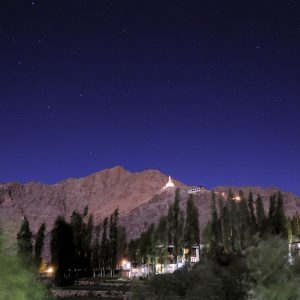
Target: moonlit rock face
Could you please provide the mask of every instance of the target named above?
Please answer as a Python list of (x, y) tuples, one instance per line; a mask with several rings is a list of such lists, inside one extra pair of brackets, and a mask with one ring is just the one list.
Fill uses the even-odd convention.
[(170, 175), (169, 174), (169, 179), (167, 183), (166, 184), (162, 189), (163, 190), (170, 187), (175, 187), (175, 186), (172, 180)]

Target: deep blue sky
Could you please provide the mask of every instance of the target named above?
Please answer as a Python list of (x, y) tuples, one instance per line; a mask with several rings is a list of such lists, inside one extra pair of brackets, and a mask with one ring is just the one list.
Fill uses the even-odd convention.
[(300, 142), (299, 138), (300, 120), (300, 4), (295, 1), (171, 1), (136, 1), (74, 0), (66, 1), (12, 0), (0, 4), (0, 83), (0, 182), (15, 181), (27, 182), (33, 180), (51, 183), (70, 177), (79, 177), (104, 168), (120, 165), (134, 172), (149, 168), (161, 170), (188, 184), (199, 184), (211, 187), (219, 185), (249, 185), (276, 186), (300, 195)]

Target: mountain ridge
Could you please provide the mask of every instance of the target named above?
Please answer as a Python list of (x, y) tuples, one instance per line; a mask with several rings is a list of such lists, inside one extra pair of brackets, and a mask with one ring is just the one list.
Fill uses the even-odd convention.
[[(95, 223), (98, 223), (111, 214), (115, 208), (119, 207), (120, 213), (120, 224), (126, 227), (128, 239), (136, 238), (152, 223), (156, 223), (162, 215), (166, 214), (169, 206), (174, 200), (175, 188), (161, 189), (168, 182), (168, 175), (164, 174), (158, 170), (153, 169), (136, 172), (131, 172), (120, 166), (116, 166), (109, 169), (105, 169), (80, 178), (69, 178), (51, 185), (33, 181), (24, 184), (15, 182), (0, 184), (0, 221), (4, 230), (10, 237), (11, 244), (15, 244), (16, 234), (24, 215), (28, 217), (34, 235), (42, 223), (46, 223), (47, 231), (50, 232), (57, 216), (62, 215), (68, 220), (74, 210), (82, 212), (87, 205), (90, 212), (94, 215)], [(217, 192), (227, 193), (230, 188), (235, 195), (242, 189), (246, 196), (249, 191), (253, 191), (254, 197), (261, 193), (265, 206), (266, 213), (268, 209), (268, 197), (280, 189), (274, 187), (265, 188), (249, 186), (235, 187), (220, 186), (213, 189)], [(195, 203), (199, 211), (200, 230), (202, 231), (209, 219), (210, 199), (210, 191), (205, 191), (194, 195)], [(300, 212), (300, 198), (291, 192), (282, 192), (287, 215), (292, 216), (296, 211)], [(175, 186), (180, 188), (181, 200), (181, 207), (184, 211), (188, 195), (188, 185), (174, 179)]]

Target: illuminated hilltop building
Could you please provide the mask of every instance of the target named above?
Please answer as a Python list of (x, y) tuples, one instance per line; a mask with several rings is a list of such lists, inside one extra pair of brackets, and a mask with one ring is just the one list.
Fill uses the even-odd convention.
[(170, 175), (169, 174), (169, 179), (165, 186), (161, 189), (164, 190), (168, 188), (175, 187), (175, 186), (172, 180)]

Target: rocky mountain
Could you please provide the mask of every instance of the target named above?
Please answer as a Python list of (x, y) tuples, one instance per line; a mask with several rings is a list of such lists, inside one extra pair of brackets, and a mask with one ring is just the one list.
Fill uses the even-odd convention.
[[(141, 172), (132, 173), (118, 166), (113, 168), (100, 171), (83, 178), (66, 180), (53, 185), (47, 185), (36, 182), (31, 182), (27, 184), (13, 183), (0, 184), (0, 223), (10, 242), (11, 248), (15, 249), (15, 238), (24, 214), (28, 217), (33, 232), (36, 233), (40, 225), (45, 222), (47, 226), (47, 230), (50, 231), (57, 216), (62, 215), (69, 219), (74, 209), (82, 213), (87, 204), (90, 212), (94, 214), (95, 222), (99, 222), (112, 213), (115, 208), (119, 206), (120, 214), (120, 223), (126, 227), (128, 239), (135, 238), (152, 223), (156, 223), (161, 215), (166, 214), (169, 206), (174, 200), (175, 188), (171, 187), (162, 191), (162, 187), (167, 183), (168, 177), (157, 170), (148, 170)], [(205, 190), (194, 195), (194, 200), (199, 210), (199, 219), (202, 231), (210, 216), (210, 191)], [(279, 189), (273, 188), (247, 187), (218, 187), (214, 190), (219, 193), (227, 193), (230, 188), (235, 195), (242, 189), (246, 195), (251, 189), (255, 198), (260, 193), (265, 203), (265, 209), (268, 210), (268, 197)], [(290, 193), (283, 192), (286, 213), (291, 216), (297, 211), (300, 212), (300, 198)], [(181, 192), (181, 208), (185, 210), (188, 194), (188, 186), (178, 181), (174, 180), (175, 187), (179, 187)]]
[[(28, 217), (33, 232), (37, 232), (40, 225), (45, 222), (48, 230), (52, 230), (51, 229), (55, 220), (58, 215), (64, 215), (68, 220), (75, 209), (81, 213), (88, 204), (89, 213), (93, 213), (96, 223), (113, 212), (115, 208), (119, 207), (120, 215), (124, 216), (141, 204), (149, 202), (155, 195), (160, 194), (162, 188), (169, 178), (157, 170), (149, 170), (141, 172), (132, 173), (119, 166), (109, 169), (107, 169), (90, 175), (86, 177), (77, 179), (71, 178), (53, 185), (47, 185), (37, 182), (31, 182), (27, 184), (13, 183), (0, 184), (0, 221), (8, 238), (13, 237), (14, 241), (24, 215)], [(187, 188), (181, 182), (174, 180), (175, 185), (182, 188)]]

